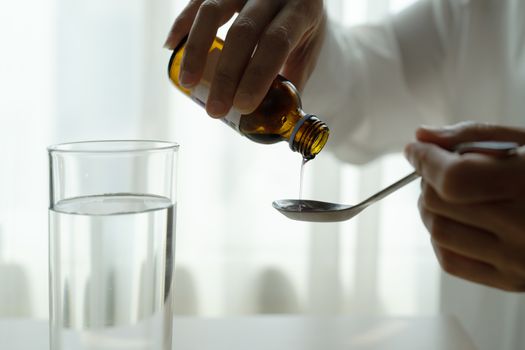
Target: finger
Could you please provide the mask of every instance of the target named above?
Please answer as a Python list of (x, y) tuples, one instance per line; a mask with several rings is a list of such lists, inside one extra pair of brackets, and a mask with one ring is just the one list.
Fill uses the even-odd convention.
[(185, 87), (191, 87), (197, 84), (201, 80), (209, 50), (216, 36), (218, 28), (230, 18), (231, 18), (237, 9), (241, 4), (240, 0), (205, 0), (199, 8), (186, 43), (181, 66), (180, 82)]
[(297, 44), (307, 27), (307, 21), (304, 17), (303, 12), (292, 6), (288, 6), (271, 22), (260, 40), (254, 55), (243, 76), (240, 83), (234, 99), (234, 106), (241, 112), (245, 114), (251, 113), (261, 102), (268, 91), (273, 81), (278, 74), (290, 53)]
[(442, 216), (462, 224), (491, 232), (505, 241), (510, 235), (514, 234), (513, 227), (519, 226), (519, 221), (512, 215), (513, 213), (510, 209), (512, 202), (506, 202), (462, 204), (452, 203), (448, 202), (441, 198), (437, 192), (430, 185), (426, 184), (423, 189), (421, 195), (421, 207), (436, 215)]
[(522, 180), (525, 176), (525, 149), (520, 149), (517, 155), (509, 158), (502, 159), (484, 155), (471, 153), (462, 155), (452, 153), (433, 144), (423, 143), (413, 143), (406, 146), (405, 152), (408, 160), (429, 184), (431, 184), (442, 197), (452, 202), (463, 203), (481, 202), (514, 198), (525, 190), (525, 184)]
[(173, 50), (189, 32), (191, 28), (200, 6), (204, 0), (190, 0), (182, 12), (178, 15), (173, 24), (171, 28), (165, 43), (164, 47), (168, 49)]
[(484, 141), (505, 141), (516, 142), (521, 145), (525, 143), (525, 128), (512, 127), (483, 123), (476, 123), (468, 121), (449, 126), (440, 128), (425, 126), (420, 127), (416, 132), (416, 136), (419, 141), (433, 143), (437, 144), (447, 149), (452, 149), (456, 145), (463, 142)]
[(326, 13), (322, 7), (322, 3), (320, 8), (313, 8), (312, 12), (317, 20), (312, 23), (312, 28), (308, 29), (308, 34), (303, 36), (300, 41), (289, 55), (280, 73), (293, 83), (299, 91), (303, 90), (309, 78), (315, 67), (317, 60), (314, 58), (319, 55), (323, 42), (322, 38), (325, 37), (327, 17)]
[(492, 265), (462, 256), (451, 251), (441, 247), (437, 244), (433, 244), (435, 254), (440, 264), (444, 271), (454, 276), (473, 282), (508, 291), (523, 291), (523, 286), (519, 285), (513, 280), (504, 275)]
[(446, 170), (456, 164), (459, 158), (459, 155), (450, 152), (436, 145), (428, 143), (417, 142), (408, 144), (405, 148), (405, 155), (407, 159), (415, 169), (417, 173), (419, 173), (424, 181), (430, 183), (434, 188), (439, 189), (443, 187), (443, 184), (447, 176)]
[(423, 223), (431, 235), (433, 242), (446, 249), (463, 256), (495, 265), (500, 265), (502, 258), (499, 253), (502, 249), (499, 249), (500, 242), (497, 236), (487, 231), (455, 221), (443, 216), (437, 215), (429, 211), (420, 204), (420, 212)]
[(252, 0), (245, 5), (230, 28), (225, 40), (225, 44), (220, 57), (212, 83), (207, 105), (207, 110), (210, 115), (217, 117), (224, 116), (232, 106), (234, 96), (239, 82), (250, 58), (257, 44), (260, 35), (272, 20), (282, 5), (278, 1), (256, 0)]

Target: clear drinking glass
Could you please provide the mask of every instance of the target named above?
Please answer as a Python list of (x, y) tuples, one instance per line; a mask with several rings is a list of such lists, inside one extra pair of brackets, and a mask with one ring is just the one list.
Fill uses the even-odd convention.
[(50, 336), (51, 350), (114, 350), (118, 349), (171, 350), (172, 326), (172, 304), (175, 238), (176, 173), (178, 144), (155, 141), (95, 141), (64, 144), (49, 147), (50, 187), (49, 231), (50, 311)]

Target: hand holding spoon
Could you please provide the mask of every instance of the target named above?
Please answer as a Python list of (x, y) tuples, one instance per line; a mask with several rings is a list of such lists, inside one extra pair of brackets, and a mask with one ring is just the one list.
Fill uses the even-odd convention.
[[(289, 199), (277, 200), (272, 203), (273, 207), (289, 218), (294, 220), (314, 222), (336, 222), (348, 220), (352, 218), (361, 212), (367, 207), (392, 193), (419, 177), (419, 173), (413, 172), (356, 205), (349, 205), (326, 202), (311, 200), (305, 200)], [(470, 142), (459, 144), (454, 150), (460, 154), (476, 152), (502, 158), (514, 155), (519, 145), (513, 142), (489, 141), (483, 141), (479, 142)]]

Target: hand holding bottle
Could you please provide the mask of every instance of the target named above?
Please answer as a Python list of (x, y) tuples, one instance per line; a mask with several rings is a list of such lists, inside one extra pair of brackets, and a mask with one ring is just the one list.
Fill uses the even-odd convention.
[(463, 123), (451, 127), (438, 129), (420, 128), (417, 133), (418, 142), (407, 146), (406, 153), (408, 159), (422, 177), (422, 192), (419, 203), (420, 212), (424, 223), (430, 233), (436, 255), (443, 269), (453, 275), (475, 282), (509, 291), (525, 291), (525, 150), (522, 146), (516, 155), (507, 159), (502, 159), (473, 153), (460, 156), (447, 150), (462, 142), (495, 140), (516, 142), (521, 145), (525, 145), (525, 129), (498, 126), (485, 124)]
[(218, 28), (225, 23), (237, 12), (239, 13), (226, 37), (224, 47), (215, 72), (206, 106), (208, 114), (214, 117), (223, 117), (233, 106), (244, 115), (253, 112), (263, 99), (278, 73), (282, 73), (300, 89), (304, 86), (315, 65), (323, 39), (326, 22), (326, 15), (321, 0), (191, 0), (175, 21), (166, 42), (166, 47), (172, 49), (188, 34), (184, 56), (182, 60), (180, 76), (181, 84), (189, 88), (195, 86), (200, 80), (203, 74), (208, 51), (214, 40)]

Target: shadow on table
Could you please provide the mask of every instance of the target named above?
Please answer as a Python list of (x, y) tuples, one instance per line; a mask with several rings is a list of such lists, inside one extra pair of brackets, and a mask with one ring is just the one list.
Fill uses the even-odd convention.
[(27, 273), (23, 266), (15, 263), (8, 262), (4, 256), (5, 248), (2, 231), (0, 226), (0, 318), (16, 318), (21, 317), (26, 318), (32, 316), (32, 305), (29, 293), (29, 281)]
[(268, 268), (260, 273), (255, 287), (256, 303), (256, 312), (262, 314), (293, 314), (301, 312), (301, 308), (297, 294), (289, 278), (280, 270), (272, 268)]

